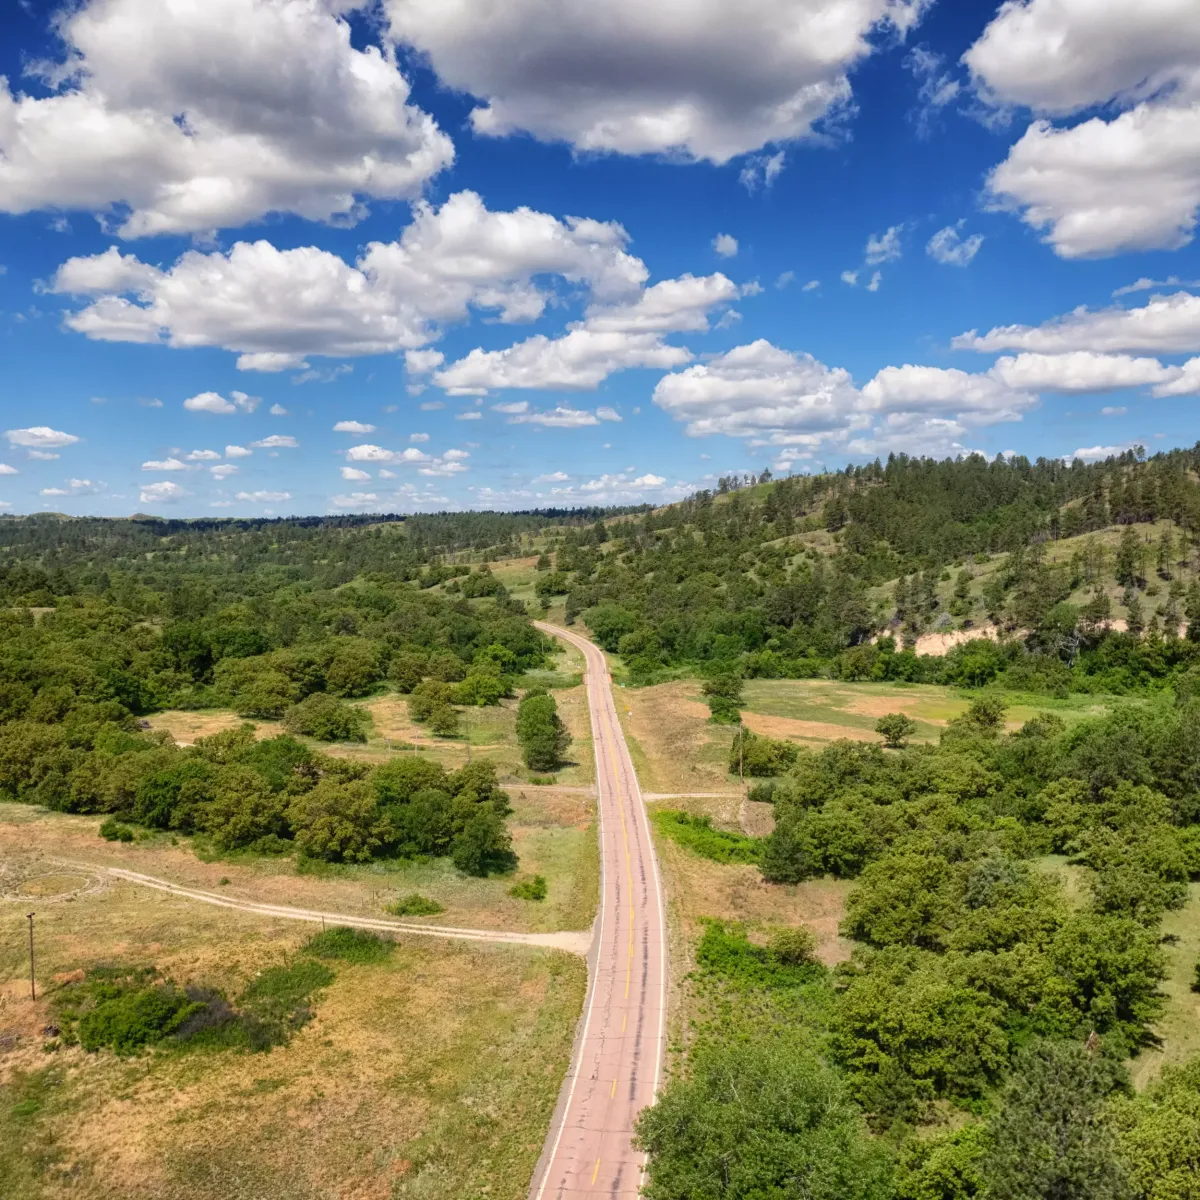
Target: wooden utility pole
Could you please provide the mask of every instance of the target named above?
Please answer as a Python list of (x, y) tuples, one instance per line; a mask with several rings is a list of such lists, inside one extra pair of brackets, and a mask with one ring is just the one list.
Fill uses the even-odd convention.
[(34, 912), (27, 913), (29, 924), (29, 950), (30, 972), (30, 989), (31, 1001), (36, 1001), (35, 965), (34, 948)]

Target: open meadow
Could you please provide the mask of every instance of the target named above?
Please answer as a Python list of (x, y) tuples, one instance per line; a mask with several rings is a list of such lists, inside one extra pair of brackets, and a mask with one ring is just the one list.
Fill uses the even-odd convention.
[[(559, 952), (412, 938), (384, 946), (373, 962), (319, 960), (305, 946), (313, 926), (209, 907), (77, 869), (58, 867), (15, 847), (7, 824), (0, 889), (0, 1079), (6, 1101), (0, 1113), (0, 1193), (6, 1200), (129, 1197), (147, 1200), (333, 1200), (524, 1195), (567, 1061), (586, 978), (581, 958)], [(304, 1014), (286, 1042), (259, 1053), (241, 1046), (166, 1044), (134, 1056), (61, 1045), (59, 1003), (83, 973), (102, 967), (150, 968), (181, 987), (216, 989), (233, 1001), (298, 966), (313, 966), (328, 980), (304, 997)], [(39, 1001), (29, 1004), (24, 913), (36, 909)]]

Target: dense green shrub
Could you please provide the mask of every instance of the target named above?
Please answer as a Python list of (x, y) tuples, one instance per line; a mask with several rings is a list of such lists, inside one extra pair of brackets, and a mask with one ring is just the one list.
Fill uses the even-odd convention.
[(333, 959), (358, 964), (371, 964), (386, 961), (394, 951), (394, 944), (369, 931), (343, 926), (334, 926), (310, 937), (303, 945), (303, 951), (321, 959)]
[(398, 916), (424, 916), (435, 915), (445, 911), (444, 906), (434, 900), (417, 893), (413, 893), (388, 906), (385, 911)]
[(762, 839), (716, 829), (712, 825), (711, 818), (706, 816), (694, 816), (682, 811), (666, 809), (656, 809), (653, 814), (654, 825), (661, 835), (703, 857), (721, 863), (758, 863), (761, 853)]
[(545, 899), (547, 895), (547, 886), (545, 878), (540, 875), (535, 875), (529, 878), (519, 881), (510, 888), (510, 895), (515, 898), (533, 901), (540, 901)]
[(322, 741), (342, 741), (365, 742), (367, 738), (366, 732), (370, 725), (370, 716), (365, 710), (348, 705), (331, 695), (315, 693), (286, 711), (283, 721), (284, 727), (289, 733), (310, 736)]

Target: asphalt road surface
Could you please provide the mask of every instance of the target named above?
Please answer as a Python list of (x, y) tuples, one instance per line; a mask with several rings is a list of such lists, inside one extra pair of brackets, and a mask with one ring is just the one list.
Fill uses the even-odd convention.
[(632, 1137), (637, 1115), (655, 1100), (664, 1055), (667, 963), (661, 881), (642, 797), (617, 714), (605, 659), (598, 647), (576, 634), (538, 621), (538, 627), (583, 651), (587, 663), (586, 682), (596, 760), (602, 873), (599, 917), (589, 963), (590, 985), (572, 1060), (530, 1192), (531, 1200), (567, 1198), (633, 1198), (639, 1195), (645, 1157), (633, 1150)]

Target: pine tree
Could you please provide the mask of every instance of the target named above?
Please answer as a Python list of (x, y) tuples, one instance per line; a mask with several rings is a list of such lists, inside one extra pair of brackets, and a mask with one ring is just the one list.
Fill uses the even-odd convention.
[(1130, 599), (1127, 606), (1127, 630), (1130, 635), (1140, 637), (1145, 629), (1145, 620), (1141, 602), (1135, 594)]
[(1132, 527), (1127, 526), (1123, 532), (1116, 553), (1114, 566), (1116, 582), (1126, 586), (1134, 586), (1138, 581), (1138, 562), (1141, 549), (1137, 535)]

